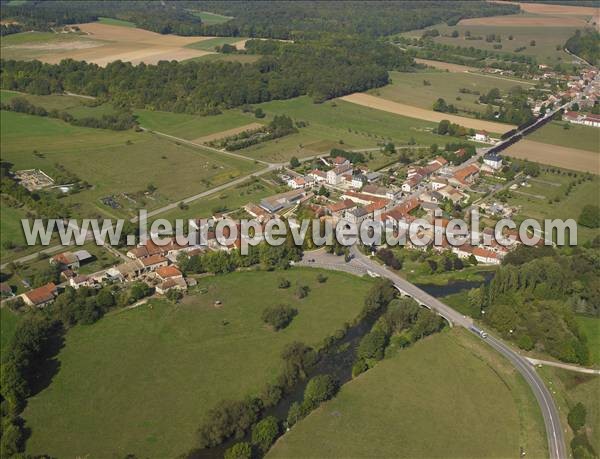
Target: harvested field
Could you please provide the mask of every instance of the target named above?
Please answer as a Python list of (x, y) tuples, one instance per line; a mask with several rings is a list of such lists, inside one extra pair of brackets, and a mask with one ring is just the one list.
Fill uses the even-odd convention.
[(345, 101), (375, 109), (413, 118), (434, 122), (439, 122), (445, 119), (465, 127), (474, 129), (485, 130), (492, 133), (503, 133), (517, 127), (512, 125), (462, 117), (445, 113), (438, 112), (390, 101), (377, 97), (362, 93), (355, 93), (339, 98)]
[(418, 58), (414, 58), (415, 62), (429, 66), (435, 68), (443, 70), (447, 70), (451, 72), (462, 73), (462, 72), (477, 71), (477, 68), (462, 65), (432, 60)]
[(133, 27), (126, 27), (98, 22), (78, 25), (85, 35), (75, 35), (72, 40), (58, 41), (50, 39), (45, 43), (39, 40), (25, 41), (17, 45), (3, 47), (3, 50), (11, 49), (11, 57), (20, 58), (35, 58), (48, 63), (57, 63), (66, 58), (85, 61), (103, 66), (111, 62), (118, 60), (136, 65), (143, 62), (147, 64), (155, 64), (162, 60), (174, 60), (181, 61), (212, 54), (210, 51), (185, 47), (189, 45), (210, 39), (214, 37), (187, 37), (171, 35), (164, 35)]
[(100, 40), (113, 41), (117, 41), (121, 43), (127, 43), (144, 44), (168, 47), (180, 47), (192, 43), (212, 38), (208, 37), (188, 36), (188, 37), (172, 35), (165, 35), (138, 28), (117, 26), (95, 22), (93, 23), (87, 23), (78, 25), (82, 32), (86, 33), (92, 38)]
[(243, 50), (245, 49), (245, 45), (248, 40), (249, 39), (244, 39), (230, 44), (235, 47), (239, 50)]
[(522, 10), (529, 13), (552, 15), (571, 15), (592, 16), (598, 14), (598, 8), (589, 7), (565, 5), (541, 4), (531, 3), (509, 2), (496, 2), (499, 3), (510, 3), (519, 5)]
[(264, 125), (256, 122), (245, 125), (212, 134), (194, 139), (192, 142), (199, 143), (207, 143), (216, 140), (236, 135), (246, 131), (254, 130), (263, 127)]
[(465, 19), (460, 21), (458, 25), (465, 26), (492, 26), (535, 27), (585, 27), (589, 24), (583, 19), (575, 17), (562, 17), (540, 16), (523, 16), (509, 15), (507, 16), (497, 16)]
[(509, 156), (528, 160), (540, 163), (577, 171), (590, 172), (596, 174), (600, 174), (600, 155), (594, 152), (559, 146), (528, 140), (522, 140), (508, 148), (504, 153)]

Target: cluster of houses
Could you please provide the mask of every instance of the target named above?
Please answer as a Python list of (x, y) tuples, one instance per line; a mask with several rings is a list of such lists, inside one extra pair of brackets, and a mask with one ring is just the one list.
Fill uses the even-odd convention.
[(600, 127), (600, 115), (592, 114), (587, 114), (578, 112), (570, 111), (566, 111), (563, 115), (563, 120), (569, 122), (569, 123), (593, 127)]

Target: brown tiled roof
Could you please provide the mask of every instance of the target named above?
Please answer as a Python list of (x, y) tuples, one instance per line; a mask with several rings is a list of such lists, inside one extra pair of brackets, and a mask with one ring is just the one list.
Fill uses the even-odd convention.
[(168, 260), (166, 258), (160, 255), (152, 255), (152, 256), (145, 258), (141, 260), (144, 265), (145, 266), (149, 266), (165, 262)]
[(174, 266), (170, 265), (171, 266), (166, 266), (158, 268), (155, 272), (156, 272), (156, 274), (162, 278), (177, 277), (182, 276), (182, 275), (181, 271)]
[(37, 288), (25, 293), (27, 297), (32, 303), (36, 305), (45, 303), (54, 299), (57, 289), (55, 284), (51, 282), (43, 286)]

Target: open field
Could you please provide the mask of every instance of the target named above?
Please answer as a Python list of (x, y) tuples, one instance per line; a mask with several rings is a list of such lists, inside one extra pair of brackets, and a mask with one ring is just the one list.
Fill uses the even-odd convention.
[(567, 26), (580, 27), (587, 27), (587, 20), (571, 17), (558, 17), (518, 15), (507, 15), (503, 16), (498, 16), (474, 18), (462, 19), (459, 24), (462, 26), (485, 26), (489, 27), (502, 26), (533, 27), (563, 27)]
[(566, 433), (565, 438), (569, 454), (571, 450), (568, 446), (573, 436), (572, 431), (567, 422), (567, 416), (569, 409), (579, 402), (585, 406), (587, 413), (585, 426), (588, 439), (596, 452), (600, 450), (600, 400), (597, 396), (600, 392), (600, 376), (587, 374), (583, 374), (548, 366), (543, 367), (537, 370), (544, 380), (547, 387), (551, 388), (554, 399), (560, 410), (561, 420)]
[(207, 143), (216, 140), (240, 134), (244, 132), (253, 130), (258, 129), (264, 126), (263, 124), (255, 122), (231, 129), (230, 129), (194, 139), (193, 142), (198, 143)]
[[(132, 216), (138, 207), (144, 207), (150, 210), (227, 182), (258, 168), (254, 163), (175, 143), (150, 133), (120, 132), (71, 126), (59, 120), (2, 111), (2, 159), (14, 163), (14, 170), (35, 168), (42, 169), (51, 176), (56, 173), (57, 163), (91, 185), (89, 189), (64, 197), (65, 201), (76, 206), (78, 216), (90, 217), (99, 214), (111, 217), (118, 215)], [(121, 203), (121, 208), (111, 208), (101, 203), (100, 198), (113, 195)], [(143, 194), (150, 183), (158, 189), (151, 195)], [(125, 198), (121, 193), (128, 193), (130, 198)]]
[(262, 108), (269, 118), (275, 115), (286, 114), (295, 120), (308, 122), (308, 126), (299, 129), (299, 133), (286, 136), (282, 138), (252, 146), (238, 152), (254, 158), (270, 161), (288, 161), (293, 155), (299, 158), (328, 152), (333, 147), (346, 149), (376, 147), (378, 143), (393, 141), (396, 146), (405, 145), (412, 139), (418, 145), (443, 144), (460, 140), (446, 136), (441, 136), (433, 133), (434, 124), (426, 121), (393, 114), (337, 99), (319, 104), (314, 104), (308, 96), (293, 99), (267, 102), (256, 106)]
[[(489, 18), (478, 18), (473, 20), (491, 20), (506, 21), (502, 24), (486, 25), (463, 24), (463, 20), (454, 26), (439, 24), (424, 29), (436, 29), (440, 32), (440, 36), (433, 38), (435, 42), (454, 46), (471, 47), (492, 51), (511, 52), (524, 47), (519, 53), (536, 57), (539, 63), (554, 65), (558, 63), (574, 61), (573, 57), (567, 54), (563, 49), (565, 43), (574, 33), (578, 29), (582, 29), (581, 25), (570, 25), (564, 22), (565, 17), (557, 23), (556, 18), (549, 18), (544, 16), (521, 15), (517, 16), (501, 16)], [(501, 37), (500, 43), (486, 41), (486, 36), (493, 33)], [(525, 18), (528, 22), (541, 21), (543, 26), (536, 26), (518, 23)], [(407, 32), (403, 35), (413, 37), (421, 37), (423, 30)], [(482, 37), (478, 40), (467, 40), (464, 34), (468, 31), (474, 37)], [(459, 32), (459, 37), (451, 37), (451, 33), (455, 30)], [(495, 51), (493, 46), (498, 44), (503, 45), (501, 49)], [(535, 46), (531, 46), (531, 41), (535, 39)]]
[(531, 161), (577, 171), (590, 172), (596, 174), (600, 174), (600, 155), (596, 152), (561, 146), (530, 140), (521, 140), (504, 151), (505, 155), (522, 159), (527, 159)]
[(99, 19), (98, 17), (98, 22), (103, 24), (120, 26), (125, 27), (135, 27), (135, 25), (133, 22), (112, 18), (104, 17), (100, 17)]
[(384, 111), (400, 115), (424, 120), (437, 123), (445, 119), (466, 127), (501, 134), (516, 127), (512, 125), (462, 117), (446, 113), (442, 113), (413, 106), (390, 101), (382, 98), (363, 93), (355, 93), (340, 98), (341, 100)]
[(67, 58), (82, 60), (104, 66), (113, 61), (118, 60), (135, 64), (142, 62), (153, 65), (161, 60), (184, 60), (205, 55), (208, 51), (186, 47), (188, 45), (209, 39), (213, 37), (187, 37), (172, 35), (164, 35), (133, 27), (126, 27), (113, 21), (78, 24), (82, 32), (70, 34), (48, 34), (40, 35), (27, 32), (15, 35), (9, 40), (3, 40), (2, 49), (3, 57), (8, 58), (30, 59), (37, 58), (44, 62), (55, 63)]
[(598, 24), (600, 21), (600, 13), (597, 8), (562, 4), (564, 5), (544, 4), (513, 2), (508, 3), (518, 4), (522, 10), (528, 13), (556, 16), (561, 16), (563, 15), (590, 18)]
[(345, 385), (334, 399), (322, 405), (276, 442), (267, 457), (386, 457), (409, 458), (458, 457), (462, 458), (517, 457), (522, 446), (528, 457), (538, 458), (546, 455), (544, 428), (539, 410), (529, 389), (513, 367), (465, 331), (454, 329), (425, 339), (377, 364), (374, 368)]
[(436, 68), (442, 70), (446, 70), (450, 72), (466, 72), (474, 70), (477, 70), (477, 68), (468, 66), (450, 63), (432, 60), (427, 59), (415, 58), (415, 62)]
[[(189, 296), (178, 306), (162, 301), (111, 314), (90, 326), (77, 326), (67, 333), (65, 346), (58, 356), (60, 368), (49, 387), (29, 400), (24, 416), (33, 433), (27, 444), (28, 452), (34, 454), (43, 452), (58, 457), (121, 457), (128, 453), (143, 457), (175, 457), (195, 446), (196, 431), (208, 409), (224, 398), (235, 399), (256, 393), (282, 370), (281, 350), (288, 342), (299, 341), (315, 345), (358, 314), (371, 281), (341, 273), (327, 272), (328, 281), (320, 285), (315, 278), (320, 271), (312, 269), (292, 269), (287, 271), (238, 273), (200, 279), (199, 285), (208, 289), (208, 293)], [(300, 311), (286, 329), (276, 333), (266, 328), (260, 318), (264, 307), (286, 302)], [(293, 288), (283, 290), (276, 288), (280, 277), (309, 286), (312, 290), (306, 298), (297, 301)], [(223, 303), (221, 309), (212, 306), (217, 299)]]
[(166, 133), (178, 137), (184, 138), (190, 140), (208, 136), (213, 134), (231, 129), (235, 129), (249, 124), (255, 118), (236, 110), (229, 110), (219, 115), (211, 116), (199, 116), (195, 115), (138, 109), (135, 113), (141, 126), (148, 129)]
[(600, 154), (600, 129), (592, 127), (579, 125), (568, 124), (569, 129), (564, 129), (565, 122), (553, 121), (527, 136), (527, 139), (544, 143), (594, 152)]
[[(560, 174), (543, 172), (537, 177), (528, 181), (531, 186), (523, 188), (519, 187), (517, 191), (527, 193), (526, 195), (511, 191), (507, 204), (511, 206), (519, 206), (520, 210), (514, 218), (518, 223), (527, 218), (532, 218), (541, 223), (545, 219), (567, 219), (571, 218), (577, 220), (583, 207), (588, 204), (600, 205), (600, 178), (595, 176), (592, 181), (585, 181), (575, 186), (567, 197), (565, 193), (569, 183), (581, 177), (568, 176), (566, 170)], [(592, 229), (578, 225), (578, 245), (600, 234), (600, 229)], [(540, 199), (531, 195), (544, 197)]]
[(197, 42), (192, 43), (187, 45), (188, 48), (203, 50), (208, 51), (215, 51), (215, 46), (221, 46), (225, 44), (233, 44), (240, 41), (240, 37), (220, 37), (210, 38)]
[[(518, 81), (493, 79), (486, 76), (469, 73), (432, 72), (406, 73), (390, 72), (391, 84), (371, 90), (368, 93), (390, 101), (431, 110), (434, 103), (438, 98), (442, 98), (449, 104), (455, 105), (459, 111), (464, 111), (484, 113), (487, 105), (478, 103), (479, 96), (475, 94), (460, 93), (459, 90), (464, 88), (484, 95), (494, 88), (498, 88), (504, 95), (513, 87), (520, 86)], [(423, 81), (427, 81), (430, 85), (425, 85)], [(466, 125), (462, 121), (458, 124)]]
[(218, 24), (223, 23), (229, 21), (232, 17), (222, 15), (214, 13), (203, 11), (198, 11), (193, 13), (196, 16), (200, 17), (203, 23), (209, 25), (214, 24)]
[(588, 346), (590, 353), (590, 360), (593, 365), (600, 365), (600, 319), (595, 317), (577, 316), (576, 319), (579, 326), (587, 338)]

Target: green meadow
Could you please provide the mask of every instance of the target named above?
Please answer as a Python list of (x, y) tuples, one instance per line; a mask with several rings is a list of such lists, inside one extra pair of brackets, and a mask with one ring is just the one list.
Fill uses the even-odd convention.
[[(73, 205), (78, 215), (88, 217), (98, 215), (113, 217), (120, 215), (132, 216), (138, 207), (155, 208), (170, 202), (177, 201), (256, 170), (258, 166), (251, 161), (245, 161), (198, 148), (182, 145), (147, 132), (117, 131), (76, 127), (55, 119), (45, 118), (18, 113), (1, 111), (1, 125), (3, 160), (13, 163), (13, 170), (38, 168), (52, 176), (60, 165), (89, 184), (90, 188), (64, 198), (65, 202)], [(113, 209), (101, 203), (100, 198), (108, 196), (122, 196), (122, 192), (134, 195), (133, 202), (128, 198), (123, 198), (121, 208)], [(143, 194), (151, 183), (157, 190), (150, 195)]]
[(274, 444), (267, 457), (327, 457), (331, 458), (370, 457), (427, 458), (438, 457), (475, 458), (492, 457), (519, 457), (521, 446), (529, 457), (543, 457), (547, 454), (543, 421), (535, 400), (527, 385), (509, 363), (464, 330), (453, 329), (430, 337), (381, 361), (373, 368), (345, 385), (333, 400), (326, 402), (298, 423)]
[[(404, 36), (420, 37), (425, 29), (437, 29), (441, 36), (433, 38), (435, 42), (454, 46), (469, 47), (494, 51), (514, 53), (517, 48), (526, 47), (519, 54), (535, 56), (539, 63), (550, 65), (565, 62), (571, 62), (572, 58), (563, 50), (564, 44), (574, 33), (577, 27), (571, 26), (515, 26), (493, 25), (462, 25), (448, 26), (444, 24), (439, 24), (422, 30), (407, 32)], [(490, 34), (500, 34), (502, 43), (487, 42), (485, 38)], [(482, 37), (482, 40), (467, 40), (464, 35), (468, 30), (472, 37)], [(449, 35), (456, 29), (459, 33), (459, 37), (454, 38)], [(496, 44), (501, 44), (502, 48), (498, 50), (493, 49)], [(528, 14), (527, 16), (538, 18), (546, 17)], [(536, 46), (530, 46), (533, 39)], [(512, 36), (512, 41), (508, 38)]]
[(432, 110), (433, 103), (439, 98), (443, 98), (448, 104), (453, 104), (461, 111), (473, 111), (483, 113), (488, 105), (478, 103), (479, 95), (458, 92), (461, 88), (484, 95), (494, 88), (498, 88), (505, 95), (511, 87), (519, 86), (519, 82), (492, 78), (482, 75), (467, 73), (458, 73), (435, 71), (425, 71), (416, 73), (409, 73), (391, 72), (391, 84), (381, 88), (373, 89), (368, 93), (396, 102)]
[[(600, 153), (600, 130), (594, 127), (569, 124), (565, 121), (553, 121), (527, 136), (527, 140), (533, 140), (539, 142), (571, 148), (575, 148)], [(568, 129), (565, 129), (564, 125), (568, 125)]]
[[(58, 457), (122, 457), (130, 452), (140, 457), (177, 457), (196, 445), (196, 432), (208, 410), (222, 399), (236, 399), (257, 393), (282, 370), (281, 352), (285, 345), (294, 341), (315, 345), (357, 316), (371, 283), (371, 279), (361, 279), (344, 273), (326, 272), (327, 281), (321, 284), (316, 279), (319, 270), (294, 268), (286, 271), (237, 273), (199, 279), (199, 288), (207, 291), (189, 296), (177, 305), (161, 300), (129, 310), (121, 310), (110, 314), (93, 325), (75, 327), (67, 333), (65, 345), (57, 357), (60, 369), (46, 389), (29, 399), (23, 415), (32, 434), (27, 443), (27, 453), (35, 455), (43, 453)], [(278, 332), (269, 330), (260, 319), (264, 307), (283, 303), (298, 309), (298, 314), (287, 328)], [(308, 285), (311, 291), (305, 299), (298, 300), (294, 294), (296, 284)], [(277, 288), (280, 277), (288, 279), (293, 286), (285, 290)], [(220, 308), (213, 307), (216, 300), (223, 302)]]

